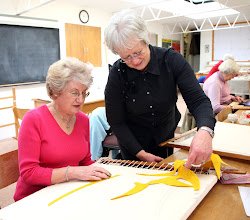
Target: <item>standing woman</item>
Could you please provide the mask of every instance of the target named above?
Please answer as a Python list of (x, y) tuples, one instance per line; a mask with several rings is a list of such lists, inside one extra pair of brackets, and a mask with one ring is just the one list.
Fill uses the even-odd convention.
[(14, 197), (15, 201), (19, 200), (47, 186), (71, 180), (99, 180), (109, 178), (110, 173), (101, 167), (96, 167), (90, 164), (95, 163), (91, 159), (89, 137), (89, 119), (83, 112), (79, 111), (83, 105), (86, 97), (89, 93), (87, 92), (93, 80), (91, 74), (91, 67), (75, 58), (69, 57), (58, 61), (51, 65), (48, 71), (46, 82), (47, 92), (53, 102), (33, 109), (26, 113), (21, 124), (18, 140), (18, 151), (20, 176), (18, 180)]
[(118, 54), (121, 58), (115, 62), (110, 72), (105, 91), (105, 98), (107, 118), (112, 130), (118, 138), (119, 144), (123, 158), (133, 160), (140, 160), (152, 162), (158, 162), (172, 154), (173, 149), (160, 147), (158, 145), (162, 142), (174, 137), (174, 132), (180, 119), (180, 114), (176, 106), (177, 98), (177, 85), (180, 90), (189, 109), (196, 119), (199, 130), (193, 139), (190, 149), (188, 161), (185, 168), (190, 168), (191, 163), (196, 164), (200, 164), (204, 161), (210, 158), (212, 151), (212, 136), (215, 122), (210, 101), (206, 96), (200, 86), (188, 62), (184, 59), (182, 55), (172, 49), (160, 48), (149, 45), (149, 32), (144, 21), (135, 11), (129, 10), (125, 10), (115, 14), (111, 19), (105, 31), (105, 40), (107, 45), (114, 54)]

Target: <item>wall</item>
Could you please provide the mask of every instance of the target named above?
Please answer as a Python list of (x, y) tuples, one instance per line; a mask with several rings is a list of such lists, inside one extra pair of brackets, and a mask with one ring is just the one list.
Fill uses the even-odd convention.
[[(4, 23), (22, 25), (30, 25), (50, 27), (58, 27), (60, 31), (60, 36), (61, 56), (62, 58), (66, 56), (65, 35), (64, 23), (82, 24), (79, 19), (78, 15), (82, 8), (69, 3), (61, 2), (57, 4), (53, 2), (33, 10), (22, 15), (37, 18), (58, 20), (58, 22), (52, 22), (27, 19), (16, 19), (9, 17), (4, 17), (0, 16), (0, 23)], [(108, 48), (105, 48), (104, 43), (102, 43), (102, 67), (100, 68), (95, 68), (93, 73), (94, 79), (94, 83), (90, 90), (91, 94), (85, 101), (104, 98), (104, 88), (106, 84), (108, 73), (108, 63), (112, 63), (117, 60), (118, 57), (111, 52)], [(34, 84), (30, 85), (16, 86), (17, 106), (21, 108), (34, 108), (33, 98), (41, 98), (48, 99), (45, 87), (45, 84)], [(104, 41), (104, 30), (106, 25), (112, 14), (107, 12), (98, 10), (91, 8), (85, 8), (89, 13), (90, 19), (87, 25), (101, 27), (101, 34), (102, 42)], [(0, 125), (14, 122), (14, 117), (11, 109), (0, 110)], [(15, 135), (15, 131), (14, 126), (9, 126), (4, 128), (0, 128), (0, 140), (7, 138), (14, 137)], [(158, 42), (161, 42), (162, 34), (162, 25), (151, 23), (148, 26), (150, 32), (158, 35)], [(0, 87), (0, 98), (3, 97), (10, 96), (12, 93), (11, 87)], [(10, 99), (8, 100), (0, 100), (0, 107), (11, 106), (13, 101)], [(8, 10), (4, 11), (4, 5), (1, 4), (0, 14), (14, 13)]]
[[(202, 33), (201, 31), (201, 36), (200, 54), (201, 54), (200, 59), (200, 71), (206, 71), (206, 64), (207, 66), (209, 62), (212, 61), (212, 31), (203, 31)], [(205, 46), (208, 45), (209, 51), (205, 51)]]

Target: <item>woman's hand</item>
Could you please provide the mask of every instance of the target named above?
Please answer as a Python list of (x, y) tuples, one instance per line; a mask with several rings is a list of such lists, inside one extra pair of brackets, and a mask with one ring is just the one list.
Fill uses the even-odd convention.
[(210, 134), (207, 131), (203, 130), (199, 130), (194, 137), (191, 143), (189, 151), (189, 156), (187, 161), (185, 165), (185, 168), (189, 169), (191, 166), (191, 164), (198, 165), (205, 161), (209, 160), (213, 151), (212, 148), (212, 138)]
[(142, 150), (138, 153), (137, 153), (136, 157), (143, 161), (151, 162), (155, 162), (157, 163), (163, 160), (164, 159), (158, 156), (156, 156), (150, 153), (148, 153), (143, 150)]
[(88, 165), (90, 166), (82, 166), (72, 167), (74, 166), (69, 167), (68, 172), (68, 177), (69, 179), (88, 180), (98, 180), (107, 179), (111, 177), (111, 173), (105, 169), (104, 168), (93, 165)]
[(242, 97), (238, 96), (234, 97), (236, 96), (233, 96), (232, 100), (236, 102), (243, 102), (244, 100)]

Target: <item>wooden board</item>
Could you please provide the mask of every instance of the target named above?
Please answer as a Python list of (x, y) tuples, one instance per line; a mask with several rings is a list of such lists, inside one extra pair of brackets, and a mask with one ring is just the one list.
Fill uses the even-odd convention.
[(45, 188), (15, 203), (0, 210), (0, 218), (10, 220), (23, 219), (27, 220), (31, 219), (42, 220), (58, 219), (62, 220), (75, 219), (73, 220), (88, 219), (97, 220), (104, 219), (115, 220), (144, 219), (142, 220), (167, 219), (176, 220), (187, 219), (188, 217), (211, 189), (217, 181), (217, 177), (214, 175), (197, 174), (201, 187), (199, 191), (194, 191), (193, 187), (176, 187), (163, 184), (156, 184), (148, 187), (137, 194), (115, 200), (111, 199), (124, 193), (133, 188), (135, 182), (148, 183), (150, 180), (162, 178), (163, 177), (154, 177), (138, 175), (135, 173), (150, 173), (148, 174), (162, 173), (163, 171), (127, 167), (116, 165), (95, 164), (103, 167), (111, 172), (113, 176), (119, 174), (120, 176), (116, 177), (88, 186), (65, 197), (48, 207), (49, 203), (68, 192), (89, 183), (89, 182), (74, 181), (53, 185)]
[[(229, 157), (242, 159), (246, 160), (250, 160), (250, 126), (239, 125), (220, 122), (217, 122), (215, 128), (215, 136), (213, 140), (213, 152), (218, 154), (222, 156), (227, 156)], [(171, 147), (175, 147), (179, 148), (188, 149), (192, 141), (193, 137), (193, 135), (192, 135), (185, 138), (177, 139), (176, 141), (170, 142), (167, 143), (167, 146)]]

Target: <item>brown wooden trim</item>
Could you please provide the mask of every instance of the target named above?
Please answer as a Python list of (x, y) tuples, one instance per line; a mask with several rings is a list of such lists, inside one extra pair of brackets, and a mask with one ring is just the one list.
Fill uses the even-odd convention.
[(212, 61), (214, 61), (214, 31), (212, 31)]
[(34, 84), (43, 83), (40, 81), (35, 81), (37, 82), (33, 82), (21, 83), (10, 84), (0, 85), (0, 88), (3, 87), (15, 86), (22, 85), (27, 85)]
[(184, 137), (192, 133), (197, 131), (197, 127), (194, 128), (182, 134), (178, 135), (178, 136), (168, 140), (159, 144), (160, 147), (167, 146), (169, 142), (172, 142)]

